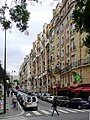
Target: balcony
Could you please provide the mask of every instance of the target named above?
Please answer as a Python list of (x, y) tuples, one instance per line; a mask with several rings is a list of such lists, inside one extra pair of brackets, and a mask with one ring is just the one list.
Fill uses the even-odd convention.
[(90, 58), (89, 57), (85, 59), (78, 60), (78, 66), (86, 65), (90, 65)]
[(61, 70), (59, 66), (56, 66), (54, 70), (54, 73), (60, 73), (61, 71)]
[(61, 70), (61, 74), (69, 71), (74, 68), (83, 66), (90, 65), (90, 58), (85, 58), (87, 59), (82, 59), (75, 62), (73, 62), (69, 65), (66, 67), (62, 69)]

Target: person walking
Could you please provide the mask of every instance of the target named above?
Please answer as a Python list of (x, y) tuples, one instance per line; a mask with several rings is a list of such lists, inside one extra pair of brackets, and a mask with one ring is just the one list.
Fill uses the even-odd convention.
[(57, 110), (57, 99), (58, 98), (54, 97), (52, 106), (53, 108), (52, 117), (54, 113), (55, 110), (57, 113), (58, 116), (59, 114)]
[(13, 90), (11, 88), (11, 97), (13, 97)]

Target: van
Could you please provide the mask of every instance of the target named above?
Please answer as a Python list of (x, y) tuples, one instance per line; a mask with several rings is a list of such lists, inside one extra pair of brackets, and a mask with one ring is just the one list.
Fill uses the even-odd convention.
[(26, 95), (28, 96), (25, 96), (23, 100), (24, 100), (23, 103), (24, 110), (25, 109), (30, 108), (34, 108), (36, 111), (38, 108), (38, 101), (37, 96), (32, 96)]

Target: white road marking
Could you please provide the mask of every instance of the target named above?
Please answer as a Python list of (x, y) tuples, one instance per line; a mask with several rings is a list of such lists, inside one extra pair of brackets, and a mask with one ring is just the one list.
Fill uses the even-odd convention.
[(42, 112), (46, 114), (51, 114), (51, 113), (45, 110), (39, 110)]
[(73, 109), (78, 112), (86, 112), (83, 110)]
[(84, 109), (85, 112), (90, 112), (90, 108), (89, 110), (86, 110)]
[(37, 111), (31, 111), (36, 115), (40, 115), (42, 114)]
[(73, 113), (78, 113), (76, 111), (68, 109), (65, 109), (65, 110)]
[(69, 113), (69, 112), (59, 109), (57, 110), (63, 113)]
[(31, 114), (29, 113), (27, 113), (26, 116), (31, 116)]
[[(53, 112), (53, 110), (49, 110), (50, 112)], [(56, 111), (54, 111), (55, 114), (57, 114), (57, 112)], [(60, 112), (58, 111), (58, 112)], [(60, 113), (59, 114), (60, 114)]]
[[(90, 112), (90, 108), (89, 110), (83, 109), (82, 110), (76, 109), (68, 109), (64, 108), (66, 109), (62, 108), (64, 109), (57, 109), (60, 115), (61, 114), (65, 113), (65, 114), (69, 113), (73, 113), (86, 112)], [(47, 115), (52, 114), (53, 110), (52, 109), (50, 110), (45, 110), (33, 111), (29, 113), (26, 113), (26, 118), (28, 116), (32, 116), (33, 114), (37, 115), (41, 115), (46, 114)], [(56, 114), (56, 111), (54, 111), (54, 114)]]

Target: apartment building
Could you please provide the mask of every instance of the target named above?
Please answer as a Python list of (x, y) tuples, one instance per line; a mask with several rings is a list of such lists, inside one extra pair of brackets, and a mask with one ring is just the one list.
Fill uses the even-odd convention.
[[(72, 14), (75, 7), (75, 3), (74, 0), (62, 0), (62, 4), (60, 3), (58, 3), (56, 7), (53, 11), (53, 17), (50, 22), (51, 23), (47, 24), (45, 23), (43, 26), (43, 31), (41, 32), (37, 35), (37, 39), (33, 43), (33, 48), (31, 51), (29, 58), (27, 56), (27, 59), (25, 58), (24, 62), (21, 67), (20, 70), (20, 80), (22, 81), (26, 79), (28, 75), (28, 79), (27, 80), (31, 82), (28, 84), (30, 87), (31, 91), (40, 92), (49, 92), (55, 95), (61, 90), (66, 90), (71, 87), (74, 87), (79, 85), (88, 84), (90, 83), (90, 75), (89, 77), (90, 69), (90, 56), (88, 52), (88, 49), (84, 46), (83, 45), (83, 40), (85, 36), (85, 33), (81, 34), (78, 31), (78, 34), (75, 30), (75, 26), (72, 21)], [(80, 80), (76, 81), (75, 82), (74, 75), (76, 73), (80, 75)]]
[(30, 57), (31, 56), (27, 55), (26, 56), (24, 59), (24, 61), (20, 67), (19, 74), (19, 81), (20, 79), (19, 83), (20, 81), (20, 86), (23, 90), (30, 89), (31, 89), (30, 80)]
[(47, 92), (48, 90), (48, 81), (47, 70), (48, 64), (47, 66), (48, 56), (48, 50), (49, 50), (47, 46), (48, 46), (46, 39), (46, 28), (47, 24), (44, 24), (43, 27), (43, 32), (41, 32), (37, 35), (36, 46), (36, 55), (35, 60), (36, 58), (36, 64), (34, 64), (35, 66), (36, 71), (34, 75), (35, 81), (34, 87), (37, 88), (33, 91), (43, 92)]

